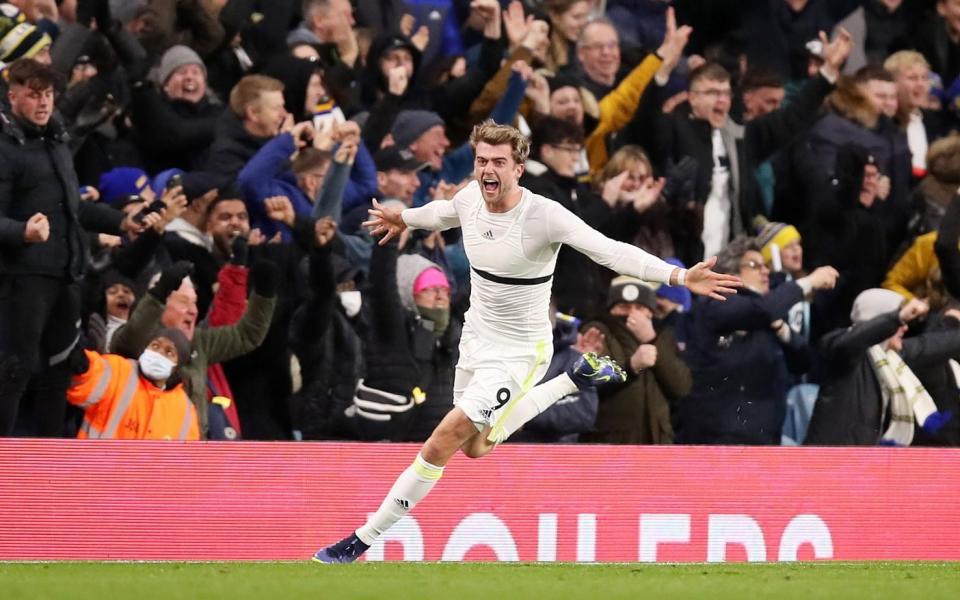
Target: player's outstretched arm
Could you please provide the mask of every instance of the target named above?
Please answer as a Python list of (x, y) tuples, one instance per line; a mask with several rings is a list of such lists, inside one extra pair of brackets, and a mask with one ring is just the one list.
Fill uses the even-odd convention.
[(726, 300), (725, 296), (738, 293), (736, 288), (743, 286), (740, 278), (733, 275), (717, 273), (712, 270), (718, 260), (715, 256), (706, 261), (698, 263), (686, 271), (682, 282), (676, 280), (682, 272), (678, 269), (671, 277), (671, 284), (679, 283), (686, 286), (691, 292), (720, 300)]
[(385, 204), (381, 204), (374, 198), (372, 208), (368, 210), (369, 219), (362, 224), (370, 230), (371, 235), (378, 236), (383, 236), (379, 243), (384, 244), (407, 229), (445, 230), (461, 226), (457, 206), (465, 191), (461, 191), (452, 200), (434, 200), (422, 206), (415, 208), (405, 208), (400, 202), (392, 202)]
[(401, 234), (401, 233), (408, 228), (402, 217), (403, 209), (397, 206), (390, 205), (386, 206), (382, 205), (375, 199), (373, 199), (373, 208), (368, 209), (369, 219), (362, 224), (364, 227), (368, 228), (371, 235), (376, 236), (382, 236), (379, 242), (380, 245), (384, 245), (391, 239)]

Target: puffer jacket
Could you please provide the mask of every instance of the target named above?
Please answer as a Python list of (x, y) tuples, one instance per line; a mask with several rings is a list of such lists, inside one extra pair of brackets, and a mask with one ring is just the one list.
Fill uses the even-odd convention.
[[(45, 128), (40, 128), (0, 110), (0, 274), (44, 275), (76, 281), (82, 278), (89, 253), (86, 230), (117, 235), (124, 217), (123, 213), (110, 207), (80, 200), (78, 183), (65, 129), (56, 114)], [(50, 226), (49, 239), (42, 243), (25, 244), (23, 240), (25, 222), (38, 211), (46, 216)]]

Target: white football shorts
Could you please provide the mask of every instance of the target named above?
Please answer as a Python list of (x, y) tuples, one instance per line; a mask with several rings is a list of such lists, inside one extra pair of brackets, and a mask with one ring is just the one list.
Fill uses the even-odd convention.
[(545, 340), (537, 344), (512, 345), (483, 339), (465, 330), (459, 345), (460, 357), (456, 368), (453, 395), (453, 404), (462, 410), (480, 431), (491, 424), (494, 411), (516, 396), (524, 394), (544, 377), (552, 356), (552, 340)]

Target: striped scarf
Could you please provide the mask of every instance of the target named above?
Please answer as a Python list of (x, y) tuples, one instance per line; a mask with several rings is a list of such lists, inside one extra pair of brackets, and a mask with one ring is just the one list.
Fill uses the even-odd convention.
[(868, 351), (874, 371), (881, 385), (883, 406), (881, 415), (889, 415), (889, 425), (881, 439), (881, 443), (909, 446), (913, 440), (915, 423), (924, 424), (928, 418), (938, 411), (931, 397), (922, 384), (902, 359), (898, 353), (890, 349), (884, 350), (880, 344), (870, 347)]

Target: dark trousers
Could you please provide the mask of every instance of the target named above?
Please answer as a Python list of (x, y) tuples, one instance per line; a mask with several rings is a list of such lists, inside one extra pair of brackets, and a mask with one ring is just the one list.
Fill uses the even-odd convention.
[(0, 279), (0, 436), (12, 436), (22, 406), (31, 408), (20, 420), (26, 425), (20, 433), (49, 437), (63, 435), (67, 388), (70, 382), (70, 373), (65, 359), (78, 339), (80, 318), (80, 285), (59, 278), (35, 275), (2, 275)]

